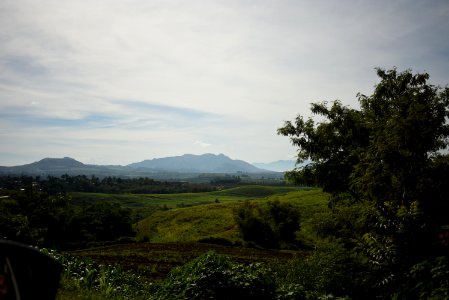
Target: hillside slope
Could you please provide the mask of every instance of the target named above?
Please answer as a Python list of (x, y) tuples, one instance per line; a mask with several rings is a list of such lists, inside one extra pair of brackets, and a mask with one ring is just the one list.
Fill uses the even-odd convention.
[[(196, 242), (203, 239), (211, 238), (223, 238), (233, 242), (240, 240), (239, 232), (234, 217), (235, 209), (239, 207), (243, 202), (243, 200), (229, 202), (207, 204), (189, 207), (171, 209), (163, 211), (158, 211), (146, 218), (140, 221), (136, 224), (137, 236), (140, 239), (145, 239), (155, 243), (178, 242)], [(243, 199), (265, 203), (271, 200), (276, 200), (288, 202), (297, 207), (301, 213), (301, 220), (305, 222), (301, 226), (306, 236), (310, 230), (311, 224), (307, 224), (307, 220), (317, 211), (327, 208), (328, 195), (319, 189), (305, 189), (285, 193), (287, 194), (275, 194), (264, 198), (256, 197), (247, 197)]]

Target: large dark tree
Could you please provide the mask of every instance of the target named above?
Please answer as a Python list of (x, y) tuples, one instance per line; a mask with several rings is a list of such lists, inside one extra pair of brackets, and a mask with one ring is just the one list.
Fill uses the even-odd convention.
[(374, 207), (376, 223), (363, 237), (363, 248), (373, 264), (383, 270), (384, 282), (398, 285), (400, 274), (415, 264), (441, 251), (441, 242), (437, 238), (439, 230), (448, 223), (449, 181), (449, 158), (447, 154), (449, 127), (447, 123), (449, 116), (449, 88), (441, 88), (428, 84), (429, 74), (414, 74), (409, 70), (404, 71), (376, 69), (380, 80), (371, 96), (358, 94), (360, 109), (354, 109), (344, 106), (340, 102), (312, 104), (311, 112), (324, 120), (317, 123), (312, 117), (306, 120), (299, 115), (294, 122), (287, 121), (283, 127), (278, 129), (279, 134), (290, 137), (293, 145), (298, 146), (298, 162), (309, 159), (313, 162), (305, 168), (294, 170), (287, 175), (296, 180), (317, 184), (332, 195), (333, 202), (343, 198), (368, 203)]

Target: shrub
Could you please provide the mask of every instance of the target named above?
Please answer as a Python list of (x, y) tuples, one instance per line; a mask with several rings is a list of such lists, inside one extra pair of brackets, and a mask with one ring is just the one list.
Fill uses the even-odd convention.
[(403, 286), (398, 294), (398, 298), (417, 299), (449, 299), (449, 261), (447, 257), (442, 256), (434, 259), (422, 261), (411, 268), (407, 276), (407, 283)]
[[(307, 257), (299, 257), (294, 259), (288, 264), (274, 264), (271, 266), (276, 277), (276, 282), (279, 290), (278, 295), (279, 299), (307, 299), (321, 299), (330, 295), (338, 297), (344, 297), (349, 296), (355, 299), (366, 299), (375, 294), (372, 285), (372, 275), (367, 269), (363, 260), (355, 254), (345, 249), (341, 243), (337, 241), (323, 241), (311, 255)], [(298, 294), (296, 298), (288, 297), (294, 294)]]
[(287, 245), (295, 242), (295, 233), (300, 229), (299, 214), (291, 204), (287, 203), (283, 203), (278, 201), (270, 201), (266, 207), (262, 207), (258, 204), (247, 201), (236, 211), (235, 216), (240, 231), (245, 241), (254, 243), (265, 248), (278, 248), (282, 245)]
[(61, 254), (49, 249), (42, 249), (42, 252), (51, 256), (57, 260), (62, 266), (62, 278), (58, 299), (63, 299), (67, 298), (72, 299), (72, 295), (82, 295), (87, 294), (84, 299), (149, 299), (152, 295), (156, 287), (144, 280), (139, 276), (130, 271), (123, 271), (120, 267), (112, 265), (99, 265), (90, 260), (77, 258), (68, 254)]
[(260, 264), (253, 264), (246, 266), (231, 261), (225, 256), (217, 254), (213, 252), (209, 252), (182, 266), (171, 271), (162, 285), (157, 297), (159, 299), (266, 299), (274, 299), (275, 288), (274, 283), (270, 278), (267, 270)]

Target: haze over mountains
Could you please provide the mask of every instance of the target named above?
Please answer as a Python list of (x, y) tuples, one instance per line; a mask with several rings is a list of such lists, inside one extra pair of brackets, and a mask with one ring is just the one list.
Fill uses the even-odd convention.
[(212, 154), (195, 155), (189, 154), (184, 154), (186, 155), (172, 157), (160, 158), (149, 160), (145, 160), (141, 162), (129, 164), (128, 167), (139, 169), (143, 168), (156, 170), (186, 173), (184, 172), (193, 173), (235, 173), (239, 172), (250, 173), (258, 173), (268, 171), (256, 167), (244, 161), (231, 159), (223, 154), (216, 155)]
[(253, 165), (259, 168), (278, 172), (283, 172), (294, 169), (296, 164), (296, 160), (281, 160), (277, 161), (268, 163), (253, 163)]
[(164, 174), (190, 174), (212, 173), (221, 174), (232, 174), (241, 173), (252, 174), (275, 173), (275, 172), (267, 169), (259, 168), (245, 161), (232, 159), (223, 154), (208, 154), (198, 155), (187, 154), (180, 156), (152, 159), (130, 164), (126, 166), (112, 165), (95, 165), (85, 164), (69, 157), (59, 158), (46, 158), (36, 162), (19, 166), (7, 167), (0, 167), (0, 174), (11, 174), (18, 175), (22, 174), (31, 175), (49, 175), (58, 176), (66, 174), (71, 175), (120, 176), (152, 176)]

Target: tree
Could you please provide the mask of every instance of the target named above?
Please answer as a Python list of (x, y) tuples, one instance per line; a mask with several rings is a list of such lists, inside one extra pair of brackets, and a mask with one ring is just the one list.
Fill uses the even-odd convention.
[(300, 228), (300, 215), (293, 205), (277, 200), (267, 202), (267, 206), (260, 206), (259, 203), (254, 203), (247, 201), (235, 211), (235, 218), (243, 238), (246, 241), (252, 242), (260, 246), (268, 248), (277, 248), (287, 246), (295, 243), (296, 236), (295, 234)]
[(371, 96), (357, 94), (361, 109), (354, 109), (344, 106), (338, 101), (334, 101), (329, 107), (326, 102), (313, 104), (311, 110), (313, 114), (323, 117), (324, 121), (317, 123), (310, 117), (306, 122), (302, 116), (298, 116), (294, 123), (288, 121), (278, 130), (279, 134), (290, 137), (292, 144), (298, 147), (298, 162), (309, 159), (314, 163), (303, 169), (296, 169), (289, 173), (289, 177), (310, 178), (332, 195), (332, 202), (344, 198), (360, 202), (366, 202), (374, 206), (377, 223), (372, 225), (372, 230), (364, 235), (364, 248), (372, 263), (382, 269), (384, 275), (383, 282), (394, 286), (400, 283), (399, 277), (402, 272), (435, 252), (436, 233), (445, 221), (444, 216), (448, 215), (448, 175), (442, 176), (445, 170), (449, 170), (449, 158), (442, 150), (447, 149), (449, 134), (449, 88), (441, 88), (428, 84), (429, 74), (414, 74), (409, 70), (399, 72), (395, 69), (390, 70), (376, 69), (380, 80)]

